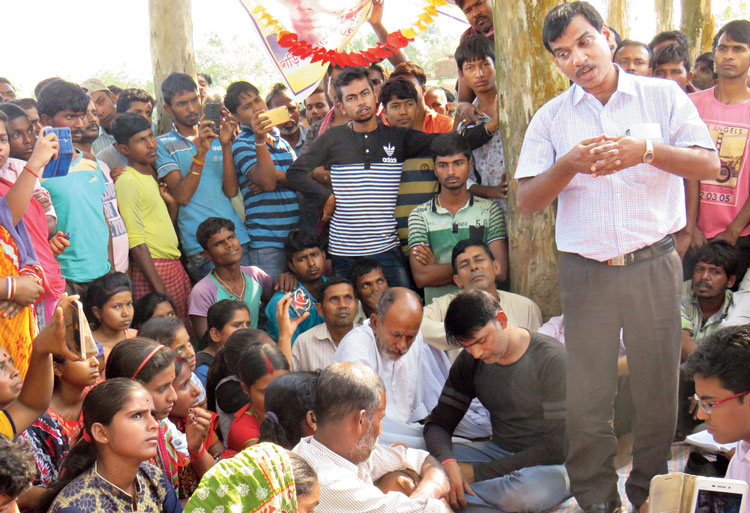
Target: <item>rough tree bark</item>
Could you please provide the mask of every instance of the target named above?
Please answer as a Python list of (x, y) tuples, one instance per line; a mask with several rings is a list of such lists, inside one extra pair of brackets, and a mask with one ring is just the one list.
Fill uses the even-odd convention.
[(655, 5), (657, 16), (657, 33), (665, 31), (673, 30), (674, 0), (655, 0)]
[(163, 108), (163, 98), (160, 85), (164, 78), (172, 72), (182, 72), (195, 77), (195, 59), (193, 45), (193, 29), (191, 11), (191, 0), (149, 0), (149, 15), (152, 65), (155, 91), (157, 100), (158, 126), (159, 134), (170, 130), (172, 121), (171, 116), (167, 115)]
[(609, 4), (607, 20), (607, 24), (616, 30), (624, 40), (629, 38), (630, 30), (629, 0), (609, 0)]
[(694, 62), (696, 57), (702, 53), (707, 51), (711, 51), (714, 28), (714, 21), (711, 9), (711, 0), (682, 0), (682, 6), (681, 29), (687, 36), (690, 50), (691, 50), (691, 62)]
[(545, 318), (559, 314), (561, 310), (557, 279), (559, 259), (554, 240), (556, 204), (530, 217), (521, 216), (515, 201), (517, 185), (513, 178), (525, 131), (534, 113), (548, 100), (560, 93), (568, 87), (568, 81), (557, 69), (550, 55), (543, 46), (541, 37), (544, 15), (560, 1), (554, 0), (494, 0), (494, 33), (496, 49), (496, 77), (499, 95), (499, 108), (507, 177), (511, 185), (508, 202), (509, 246), (511, 285), (513, 291), (533, 299), (540, 307)]

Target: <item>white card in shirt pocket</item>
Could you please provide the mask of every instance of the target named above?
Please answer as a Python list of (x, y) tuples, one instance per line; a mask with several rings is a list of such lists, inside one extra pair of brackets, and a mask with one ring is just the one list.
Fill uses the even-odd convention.
[(642, 123), (631, 126), (627, 132), (627, 135), (636, 139), (651, 140), (660, 140), (662, 136), (661, 128), (659, 123)]

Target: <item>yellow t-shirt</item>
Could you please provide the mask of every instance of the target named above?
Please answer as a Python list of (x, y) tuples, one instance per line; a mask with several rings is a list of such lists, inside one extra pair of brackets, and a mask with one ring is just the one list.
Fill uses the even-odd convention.
[(159, 185), (153, 176), (143, 174), (128, 166), (125, 171), (115, 183), (116, 194), (121, 216), (125, 224), (128, 234), (129, 245), (131, 249), (141, 244), (146, 244), (152, 259), (162, 259), (175, 260), (180, 258), (177, 235), (166, 205), (159, 192)]

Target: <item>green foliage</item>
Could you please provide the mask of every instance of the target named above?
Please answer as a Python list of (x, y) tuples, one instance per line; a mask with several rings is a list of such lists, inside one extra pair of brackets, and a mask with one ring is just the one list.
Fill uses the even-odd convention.
[(101, 80), (106, 86), (115, 85), (123, 89), (130, 88), (142, 88), (154, 96), (154, 89), (153, 78), (146, 81), (137, 79), (130, 76), (123, 70), (100, 69), (93, 76)]

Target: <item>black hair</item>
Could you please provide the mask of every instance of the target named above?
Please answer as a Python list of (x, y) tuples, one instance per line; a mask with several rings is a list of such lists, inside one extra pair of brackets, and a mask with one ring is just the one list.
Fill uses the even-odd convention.
[[(83, 423), (82, 432), (91, 433), (92, 426), (96, 423), (109, 426), (116, 414), (125, 407), (134, 392), (145, 388), (141, 383), (125, 378), (112, 378), (108, 376), (107, 380), (93, 387), (86, 396), (83, 402), (82, 409)], [(89, 442), (82, 438), (73, 446), (63, 461), (59, 479), (48, 490), (41, 498), (37, 505), (36, 511), (40, 513), (47, 512), (55, 498), (63, 488), (94, 465), (97, 457), (97, 447), (95, 442)]]
[(29, 117), (25, 110), (18, 105), (9, 102), (0, 103), (0, 109), (6, 116), (6, 121), (12, 121), (18, 118), (23, 117), (29, 120)]
[(265, 102), (268, 108), (272, 108), (271, 107), (272, 100), (278, 96), (281, 96), (288, 93), (288, 89), (286, 85), (282, 83), (274, 83), (270, 91), (265, 98)]
[(93, 313), (93, 308), (95, 307), (101, 310), (108, 301), (115, 295), (121, 292), (128, 291), (132, 291), (132, 284), (130, 278), (122, 272), (114, 272), (103, 275), (91, 282), (85, 293), (83, 300), (84, 310), (88, 320), (91, 322), (96, 322), (96, 318)]
[(325, 96), (325, 92), (323, 88), (319, 84), (307, 97), (303, 102), (306, 106), (306, 100), (311, 96), (315, 94), (324, 94)]
[[(7, 120), (7, 116), (1, 109), (0, 111), (0, 122), (2, 122), (5, 126), (5, 124)], [(6, 129), (7, 131), (7, 126)]]
[(380, 92), (379, 101), (385, 108), (394, 97), (398, 100), (406, 100), (410, 99), (416, 102), (418, 101), (418, 93), (414, 84), (410, 81), (402, 77), (394, 77), (385, 82), (382, 87)]
[(347, 68), (345, 67), (341, 67), (337, 65), (333, 64), (330, 64), (326, 70), (326, 74), (327, 76), (331, 76), (335, 68), (337, 70), (343, 70)]
[(365, 410), (370, 420), (381, 402), (381, 394), (384, 390), (384, 383), (378, 374), (369, 367), (359, 363), (351, 362), (338, 362), (330, 365), (321, 373), (316, 390), (315, 406), (314, 410), (318, 426), (335, 424), (341, 421), (353, 411)]
[[(739, 393), (750, 390), (750, 324), (722, 328), (704, 340), (688, 358), (683, 365), (683, 371), (689, 380), (698, 377), (702, 379), (717, 378), (722, 387), (734, 393)], [(739, 401), (743, 401), (744, 397), (740, 397)]]
[(347, 284), (352, 287), (352, 290), (356, 293), (354, 285), (349, 279), (334, 276), (330, 278), (321, 285), (319, 294), (322, 302), (325, 297), (325, 293), (327, 289), (333, 286), (343, 284)]
[(369, 77), (368, 69), (363, 67), (347, 67), (334, 79), (333, 83), (337, 99), (341, 102), (343, 102), (342, 88), (352, 83), (353, 81), (362, 79), (366, 80), (370, 88), (374, 93), (374, 87)]
[(19, 496), (23, 491), (27, 489), (37, 475), (37, 469), (34, 457), (34, 453), (30, 444), (20, 438), (15, 442), (10, 440), (4, 436), (0, 435), (0, 496), (13, 500)]
[(38, 109), (40, 116), (47, 114), (51, 119), (59, 112), (67, 110), (77, 113), (81, 112), (85, 113), (90, 102), (90, 98), (80, 86), (60, 79), (56, 79), (46, 84), (38, 94)]
[(701, 62), (705, 63), (712, 73), (715, 80), (718, 76), (715, 70), (715, 63), (714, 56), (712, 52), (706, 52), (701, 54), (697, 57), (695, 61), (694, 66)]
[(145, 322), (139, 330), (138, 335), (140, 337), (153, 340), (168, 347), (172, 344), (176, 335), (180, 328), (185, 328), (184, 323), (179, 319), (167, 317), (154, 317)]
[(123, 89), (116, 85), (108, 85), (107, 88), (113, 94), (119, 98), (119, 94), (123, 91)]
[(469, 144), (464, 136), (456, 132), (450, 132), (438, 136), (431, 142), (431, 149), (433, 161), (438, 157), (445, 157), (462, 154), (466, 157), (468, 162), (472, 162), (472, 152)]
[(140, 132), (151, 129), (151, 125), (147, 119), (137, 114), (125, 112), (117, 116), (112, 123), (109, 130), (111, 134), (115, 139), (118, 144), (128, 145), (131, 138)]
[(443, 87), (440, 88), (445, 92), (447, 101), (448, 103), (452, 103), (456, 101), (456, 97), (453, 92)]
[(463, 64), (466, 62), (478, 61), (490, 58), (495, 64), (495, 52), (494, 43), (489, 39), (483, 35), (476, 35), (464, 37), (455, 51), (454, 56), (459, 71), (462, 71)]
[(266, 389), (264, 407), (266, 412), (272, 412), (276, 418), (267, 415), (260, 425), (260, 442), (271, 442), (290, 450), (298, 443), (302, 436), (302, 425), (308, 412), (313, 410), (315, 406), (316, 388), (320, 371), (315, 372), (293, 372), (280, 376), (272, 381)]
[(585, 1), (576, 1), (562, 4), (555, 7), (547, 13), (544, 22), (542, 36), (543, 43), (546, 49), (553, 54), (550, 44), (561, 37), (574, 17), (580, 15), (584, 16), (589, 23), (600, 33), (604, 24), (600, 14), (592, 5)]
[(157, 292), (150, 292), (136, 301), (134, 307), (134, 316), (131, 325), (132, 329), (139, 329), (147, 321), (151, 319), (157, 306), (162, 303), (169, 302), (175, 312), (177, 311), (175, 304), (169, 296), (165, 294)]
[(456, 262), (457, 258), (462, 254), (470, 247), (482, 247), (492, 262), (495, 260), (493, 253), (487, 244), (481, 240), (469, 238), (458, 242), (454, 247), (451, 256), (451, 263), (454, 273), (457, 273)]
[(212, 305), (208, 310), (206, 315), (207, 323), (207, 328), (205, 333), (200, 342), (199, 350), (204, 349), (213, 343), (210, 334), (211, 329), (215, 329), (221, 331), (227, 323), (231, 321), (236, 311), (241, 310), (247, 311), (250, 317), (250, 309), (244, 301), (224, 299)]
[(389, 78), (402, 77), (408, 78), (409, 77), (414, 77), (421, 86), (425, 86), (427, 79), (424, 70), (418, 65), (410, 61), (398, 64), (391, 73)]
[(220, 381), (232, 375), (238, 375), (240, 364), (240, 358), (244, 350), (250, 345), (263, 344), (262, 336), (268, 336), (263, 332), (256, 329), (248, 328), (235, 331), (228, 339), (224, 346), (218, 351), (212, 364), (207, 374), (206, 385), (207, 408), (212, 411), (216, 411), (216, 390)]
[(209, 87), (210, 86), (214, 83), (213, 82), (212, 77), (208, 74), (206, 73), (201, 72), (197, 73), (197, 76), (201, 77), (205, 80)]
[(236, 114), (241, 101), (241, 96), (252, 93), (260, 97), (260, 93), (256, 86), (245, 81), (237, 81), (239, 82), (234, 82), (228, 86), (226, 94), (224, 98), (224, 105), (232, 114)]
[(34, 95), (38, 101), (39, 100), (41, 91), (49, 84), (55, 81), (62, 80), (60, 77), (50, 77), (45, 79), (44, 79), (37, 84), (34, 89)]
[(734, 20), (727, 23), (721, 27), (714, 38), (712, 48), (715, 50), (721, 37), (725, 34), (735, 42), (750, 45), (750, 21), (742, 19)]
[(129, 88), (121, 91), (121, 92), (118, 96), (116, 107), (117, 113), (125, 113), (130, 107), (133, 102), (151, 103), (153, 107), (157, 101), (145, 90), (136, 88)]
[(653, 58), (652, 67), (656, 70), (657, 66), (665, 64), (678, 63), (682, 63), (686, 73), (690, 73), (691, 69), (689, 50), (687, 48), (675, 43), (671, 43), (661, 47), (656, 53)]
[(320, 240), (314, 235), (308, 231), (296, 229), (289, 232), (284, 243), (284, 249), (287, 262), (292, 262), (295, 254), (308, 249), (318, 248), (322, 250), (322, 246)]
[(160, 344), (153, 340), (140, 337), (135, 337), (118, 342), (110, 353), (106, 363), (106, 372), (107, 380), (118, 377), (136, 379), (146, 384), (158, 374), (174, 364), (176, 357), (176, 353), (168, 347), (164, 347), (155, 352), (148, 361), (144, 364), (148, 357)]
[(653, 54), (650, 47), (644, 43), (628, 39), (625, 39), (620, 42), (615, 50), (613, 54), (613, 61), (621, 49), (628, 46), (632, 46), (641, 47), (645, 49), (647, 53), (649, 61), (648, 64), (650, 68), (653, 60)]
[(385, 277), (385, 273), (382, 265), (378, 261), (371, 258), (361, 257), (362, 258), (357, 258), (349, 269), (347, 276), (350, 282), (354, 285), (355, 295), (357, 292), (357, 284), (358, 278), (376, 270), (380, 270)]
[(21, 98), (23, 99), (18, 99), (10, 101), (9, 103), (17, 105), (25, 110), (33, 108), (38, 110), (38, 103), (35, 99), (31, 98)]
[(248, 346), (242, 351), (239, 362), (239, 369), (238, 376), (240, 380), (248, 389), (255, 384), (258, 380), (267, 375), (273, 373), (268, 371), (284, 370), (289, 371), (290, 367), (285, 355), (275, 346), (270, 344), (253, 344)]
[(739, 252), (736, 247), (727, 241), (721, 240), (713, 240), (708, 242), (698, 250), (695, 256), (696, 263), (701, 262), (711, 265), (722, 267), (727, 277), (736, 276), (739, 270)]
[(176, 95), (187, 92), (197, 92), (198, 88), (193, 78), (186, 74), (185, 73), (173, 72), (164, 79), (161, 84), (161, 91), (165, 104), (171, 105), (172, 100)]
[(655, 35), (648, 45), (653, 54), (655, 47), (666, 41), (674, 41), (681, 46), (689, 49), (689, 45), (687, 37), (681, 30), (674, 30), (672, 31), (664, 31)]
[(210, 238), (214, 235), (218, 233), (223, 229), (233, 232), (235, 232), (235, 224), (229, 219), (214, 217), (210, 217), (201, 222), (196, 231), (196, 239), (204, 250), (208, 249), (207, 245)]
[(491, 322), (495, 322), (497, 313), (502, 309), (497, 298), (484, 291), (478, 290), (461, 292), (453, 298), (446, 313), (444, 322), (445, 326), (446, 340), (452, 346), (461, 347), (461, 341), (472, 338), (476, 333)]

